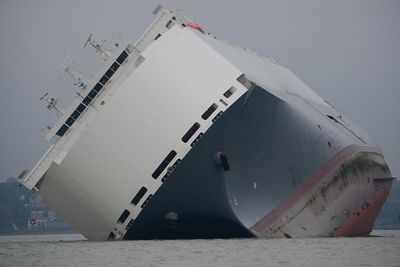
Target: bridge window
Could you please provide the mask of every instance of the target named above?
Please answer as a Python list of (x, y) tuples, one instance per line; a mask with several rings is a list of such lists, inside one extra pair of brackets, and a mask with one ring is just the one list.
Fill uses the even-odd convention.
[(92, 100), (89, 96), (87, 96), (83, 99), (82, 103), (86, 105), (87, 107), (89, 105)]
[(61, 128), (57, 131), (56, 135), (60, 136), (61, 137), (64, 135), (69, 128), (65, 123), (64, 125), (60, 127)]
[(96, 90), (92, 89), (88, 95), (90, 98), (94, 99), (95, 97), (98, 93)]
[(109, 79), (110, 78), (105, 75), (102, 75), (104, 76), (100, 79), (100, 84), (101, 82), (104, 86), (106, 84)]
[(110, 69), (115, 72), (116, 72), (116, 70), (121, 66), (116, 62), (115, 62), (111, 65)]
[(113, 76), (114, 72), (114, 71), (110, 69), (109, 68), (105, 74), (105, 76), (108, 76), (106, 77), (111, 78)]
[(65, 124), (69, 125), (67, 126), (72, 126), (72, 124), (76, 121), (70, 116), (65, 122)]
[(94, 86), (93, 90), (97, 91), (98, 93), (103, 87), (103, 85), (99, 83), (98, 83)]
[(75, 120), (80, 116), (80, 112), (76, 110), (70, 115), (72, 116), (69, 116)]
[(126, 59), (128, 57), (128, 53), (124, 50), (116, 60), (116, 62), (117, 62), (121, 65)]
[(81, 113), (86, 109), (86, 106), (82, 104), (81, 104), (75, 109)]

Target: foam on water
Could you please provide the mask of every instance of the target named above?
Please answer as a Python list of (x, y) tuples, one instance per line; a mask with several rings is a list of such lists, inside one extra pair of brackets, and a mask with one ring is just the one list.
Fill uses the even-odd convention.
[(161, 265), (166, 266), (400, 266), (400, 231), (378, 230), (373, 232), (374, 236), (361, 238), (322, 238), (300, 239), (238, 239), (186, 240), (95, 242), (86, 241), (81, 235), (51, 235), (29, 236), (0, 236), (0, 266), (157, 266)]

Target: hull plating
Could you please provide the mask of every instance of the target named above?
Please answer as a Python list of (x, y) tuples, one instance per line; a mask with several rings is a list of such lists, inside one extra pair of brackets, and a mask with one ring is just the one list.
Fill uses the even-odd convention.
[[(373, 223), (390, 189), (390, 179), (379, 179), (390, 177), (390, 173), (379, 150), (362, 142), (354, 133), (350, 134), (334, 123), (324, 114), (297, 99), (282, 99), (259, 87), (254, 87), (225, 112), (202, 137), (161, 187), (125, 235), (125, 239), (176, 238), (255, 237), (291, 237), (357, 235), (367, 235), (371, 231)], [(227, 155), (230, 168), (227, 172), (215, 160), (215, 155), (219, 151)]]

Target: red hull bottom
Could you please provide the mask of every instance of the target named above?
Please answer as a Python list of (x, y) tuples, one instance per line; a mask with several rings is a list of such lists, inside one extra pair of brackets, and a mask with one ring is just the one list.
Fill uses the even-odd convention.
[(352, 214), (352, 215), (343, 226), (335, 231), (335, 236), (366, 236), (370, 234), (373, 226), (378, 215), (386, 199), (390, 192), (391, 188), (392, 187), (388, 186), (383, 188), (376, 191), (372, 198), (365, 202), (363, 206), (358, 210)]
[(365, 236), (370, 234), (375, 221), (391, 189), (391, 176), (381, 153), (371, 148), (351, 146), (339, 152), (303, 184), (297, 188), (290, 198), (282, 203), (249, 229), (258, 237), (302, 237), (325, 236)]

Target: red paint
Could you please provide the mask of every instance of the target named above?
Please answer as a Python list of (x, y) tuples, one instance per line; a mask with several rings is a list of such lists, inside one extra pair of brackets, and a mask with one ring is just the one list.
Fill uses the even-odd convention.
[[(254, 235), (259, 237), (263, 236), (268, 232), (277, 233), (276, 228), (281, 224), (280, 219), (288, 212), (292, 209), (316, 188), (322, 184), (326, 178), (331, 177), (334, 173), (345, 161), (349, 161), (361, 152), (371, 152), (380, 153), (380, 150), (376, 148), (352, 145), (345, 148), (339, 152), (319, 169), (285, 201), (278, 206), (250, 228), (250, 229)], [(362, 231), (347, 231), (348, 227), (338, 229), (335, 233), (346, 233), (355, 235), (359, 235), (359, 233), (370, 233), (373, 224), (388, 194), (389, 193), (383, 190), (390, 190), (390, 186), (389, 189), (380, 189), (369, 202), (364, 202), (366, 208), (363, 212), (354, 212), (351, 216), (349, 210), (347, 216), (349, 222), (355, 218), (356, 218), (359, 223), (364, 220), (369, 220), (362, 228)], [(373, 200), (375, 204), (371, 204)], [(373, 205), (375, 207), (369, 207)]]
[[(351, 216), (344, 225), (343, 225), (335, 231), (335, 236), (366, 236), (370, 234), (372, 230), (373, 225), (387, 197), (390, 192), (391, 188), (390, 186), (383, 188), (376, 192), (369, 201), (370, 202), (365, 202), (361, 208), (356, 212), (356, 215)], [(367, 208), (362, 207), (364, 206)]]
[(191, 22), (186, 25), (186, 26), (196, 30), (198, 30), (203, 33), (204, 32), (203, 28), (199, 25), (193, 22)]
[(377, 148), (371, 147), (365, 147), (352, 145), (345, 148), (339, 152), (324, 165), (311, 176), (304, 184), (298, 187), (298, 188), (289, 198), (251, 227), (250, 230), (257, 236), (261, 236), (269, 226), (280, 219), (284, 214), (298, 203), (309, 192), (319, 184), (323, 182), (324, 178), (330, 177), (344, 162), (349, 160), (357, 154), (362, 151), (371, 152), (380, 152)]

